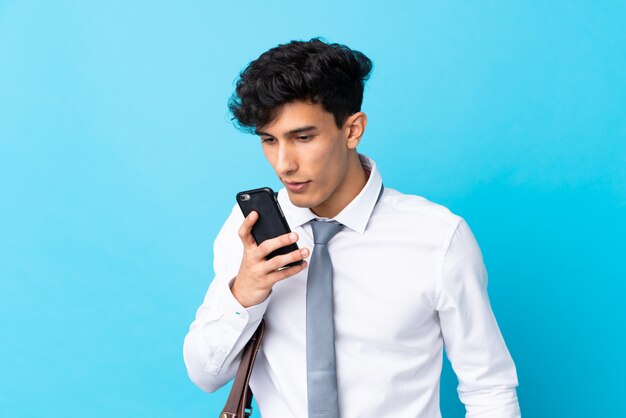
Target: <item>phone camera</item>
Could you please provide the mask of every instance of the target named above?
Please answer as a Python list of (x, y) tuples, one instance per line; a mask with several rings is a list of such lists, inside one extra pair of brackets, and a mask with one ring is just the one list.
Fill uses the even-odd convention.
[(240, 196), (240, 200), (245, 201), (250, 200), (250, 195), (248, 194), (243, 194), (241, 195)]

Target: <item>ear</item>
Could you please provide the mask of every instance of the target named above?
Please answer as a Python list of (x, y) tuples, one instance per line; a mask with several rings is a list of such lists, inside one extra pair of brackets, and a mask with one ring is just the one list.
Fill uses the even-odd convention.
[(355, 149), (359, 143), (365, 130), (367, 123), (367, 117), (365, 113), (361, 112), (357, 112), (349, 116), (346, 120), (344, 127), (344, 132), (346, 132), (346, 146), (350, 149)]

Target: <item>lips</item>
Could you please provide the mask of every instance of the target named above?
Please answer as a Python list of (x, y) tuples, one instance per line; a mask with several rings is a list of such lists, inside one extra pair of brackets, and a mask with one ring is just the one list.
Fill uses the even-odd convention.
[(301, 192), (305, 190), (310, 182), (311, 181), (299, 182), (290, 182), (284, 181), (284, 183), (286, 187), (289, 191), (296, 192)]

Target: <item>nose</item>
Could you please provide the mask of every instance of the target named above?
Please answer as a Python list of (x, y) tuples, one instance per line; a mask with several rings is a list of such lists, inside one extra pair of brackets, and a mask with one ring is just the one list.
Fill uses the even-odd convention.
[(297, 165), (296, 156), (294, 151), (291, 146), (288, 142), (282, 142), (284, 143), (279, 143), (277, 153), (276, 164), (275, 169), (277, 173), (282, 176), (289, 175), (293, 173), (297, 170)]

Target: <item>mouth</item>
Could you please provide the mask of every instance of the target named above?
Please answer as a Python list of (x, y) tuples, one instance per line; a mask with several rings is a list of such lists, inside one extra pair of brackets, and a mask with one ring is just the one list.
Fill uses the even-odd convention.
[(284, 184), (289, 191), (294, 192), (301, 192), (305, 190), (310, 182), (311, 181), (297, 182), (291, 182), (283, 181)]

